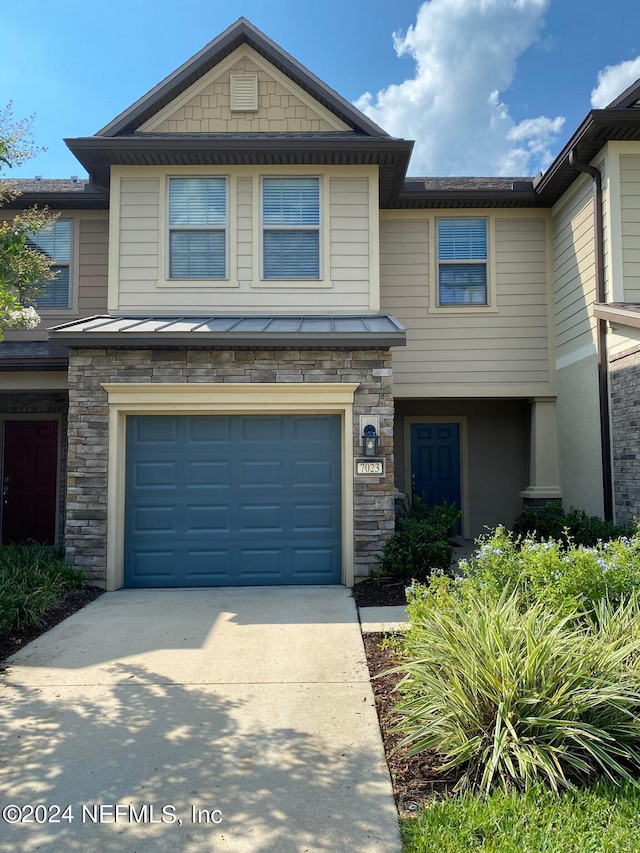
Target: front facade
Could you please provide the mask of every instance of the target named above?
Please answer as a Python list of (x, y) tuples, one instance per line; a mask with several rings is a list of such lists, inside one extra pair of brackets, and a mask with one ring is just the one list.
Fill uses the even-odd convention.
[[(26, 540), (64, 543), (69, 559), (111, 590), (123, 586), (191, 586), (345, 583), (367, 576), (394, 524), (394, 500), (400, 493), (456, 502), (462, 510), (461, 535), (474, 538), (487, 526), (511, 523), (525, 502), (560, 500), (602, 515), (610, 502), (622, 519), (639, 511), (627, 460), (637, 446), (625, 407), (638, 381), (637, 267), (640, 155), (640, 114), (633, 97), (592, 114), (542, 179), (430, 179), (406, 177), (412, 142), (391, 138), (242, 18), (196, 56), (93, 137), (66, 141), (90, 176), (90, 181), (20, 181), (20, 205), (45, 202), (62, 215), (40, 247), (54, 257), (60, 275), (39, 297), (40, 328), (6, 333), (0, 348), (0, 414), (3, 424), (3, 542)], [(604, 177), (601, 185), (582, 169), (585, 155)]]

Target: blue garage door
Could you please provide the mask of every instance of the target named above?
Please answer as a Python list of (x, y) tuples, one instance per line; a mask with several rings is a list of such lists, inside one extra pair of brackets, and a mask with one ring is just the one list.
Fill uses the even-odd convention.
[(124, 579), (126, 587), (242, 586), (284, 584), (325, 584), (341, 582), (341, 505), (340, 416), (162, 416), (128, 416), (127, 431)]

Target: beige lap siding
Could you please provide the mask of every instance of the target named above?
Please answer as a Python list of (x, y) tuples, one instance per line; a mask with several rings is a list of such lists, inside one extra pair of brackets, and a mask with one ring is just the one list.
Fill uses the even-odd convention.
[(264, 175), (281, 175), (282, 169), (266, 167), (188, 168), (187, 175), (224, 175), (228, 178), (227, 276), (222, 279), (168, 279), (165, 195), (168, 179), (176, 170), (148, 168), (144, 171), (114, 166), (112, 174), (112, 230), (110, 241), (109, 309), (113, 312), (147, 314), (151, 304), (157, 312), (181, 314), (210, 310), (214, 304), (217, 312), (330, 313), (359, 313), (379, 310), (377, 171), (372, 167), (299, 167), (290, 175), (319, 177), (320, 182), (319, 279), (268, 280), (263, 278), (261, 269), (260, 182)]
[(549, 393), (553, 373), (549, 361), (549, 319), (547, 231), (545, 218), (529, 212), (525, 215), (479, 213), (490, 221), (489, 306), (437, 307), (437, 266), (433, 257), (435, 249), (432, 231), (438, 215), (427, 211), (385, 211), (380, 224), (380, 259), (381, 309), (396, 317), (407, 329), (407, 347), (393, 351), (394, 393), (396, 397), (485, 396), (491, 394), (520, 396)]
[(640, 301), (640, 155), (620, 156), (621, 218), (621, 232), (624, 296), (624, 301), (636, 303)]

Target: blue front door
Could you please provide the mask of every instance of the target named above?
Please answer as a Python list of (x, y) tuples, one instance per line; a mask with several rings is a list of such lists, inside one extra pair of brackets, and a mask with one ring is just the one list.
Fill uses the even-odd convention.
[(286, 584), (325, 584), (341, 582), (341, 425), (340, 416), (164, 416), (128, 416), (127, 437), (124, 574), (125, 587), (226, 586)]
[(461, 508), (461, 498), (460, 427), (458, 423), (412, 423), (411, 428), (411, 483), (412, 497), (422, 497), (429, 506), (445, 501)]

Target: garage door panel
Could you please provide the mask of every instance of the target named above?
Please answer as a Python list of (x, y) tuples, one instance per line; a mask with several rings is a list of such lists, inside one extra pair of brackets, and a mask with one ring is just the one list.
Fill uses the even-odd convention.
[(283, 534), (283, 528), (281, 523), (282, 515), (282, 506), (278, 504), (262, 506), (242, 506), (240, 532), (261, 531), (268, 531)]
[(136, 484), (139, 488), (150, 487), (148, 488), (166, 487), (174, 490), (176, 486), (177, 470), (177, 465), (173, 463), (154, 461), (138, 463), (135, 467), (134, 474)]
[(230, 488), (230, 467), (228, 462), (216, 461), (217, 462), (205, 460), (199, 461), (187, 461), (186, 466), (186, 477), (187, 487), (192, 488), (208, 488), (212, 487), (221, 488)]
[(242, 419), (240, 425), (240, 437), (243, 442), (258, 447), (262, 445), (275, 442), (282, 443), (287, 426), (284, 418), (269, 416), (262, 417), (258, 416), (247, 417)]
[(224, 532), (228, 532), (230, 527), (229, 518), (229, 508), (226, 506), (195, 506), (191, 505), (187, 507), (187, 523), (186, 534), (194, 533), (200, 536), (204, 532), (215, 533), (217, 536)]
[(332, 548), (293, 548), (293, 571), (294, 577), (299, 576), (319, 575), (325, 573), (331, 561)]
[(335, 488), (336, 476), (335, 466), (331, 462), (325, 461), (306, 461), (297, 461), (293, 463), (293, 476), (294, 484), (303, 488), (308, 489), (314, 487), (328, 487)]
[(341, 582), (341, 505), (340, 418), (336, 416), (141, 416), (128, 417), (125, 519), (125, 586), (207, 586)]
[(259, 585), (271, 582), (281, 582), (282, 562), (282, 552), (280, 548), (239, 548), (239, 566), (241, 578), (246, 582)]
[(174, 554), (173, 549), (165, 550), (143, 551), (136, 554), (135, 559), (135, 568), (136, 576), (142, 581), (146, 580), (150, 583), (146, 585), (159, 586), (170, 585), (174, 574)]
[(201, 548), (199, 549), (186, 549), (179, 557), (181, 563), (188, 567), (184, 577), (185, 581), (184, 586), (228, 585), (232, 580), (228, 571), (229, 562), (227, 549), (211, 549)]
[(153, 532), (158, 533), (173, 533), (176, 524), (175, 509), (173, 506), (143, 507), (135, 509), (134, 520), (134, 528), (136, 532), (143, 533)]
[(292, 530), (299, 533), (325, 530), (330, 531), (335, 530), (337, 523), (335, 516), (335, 504), (313, 504), (311, 505), (297, 505), (294, 509), (292, 524)]
[(186, 426), (186, 437), (189, 442), (193, 444), (201, 442), (207, 445), (216, 444), (228, 444), (231, 440), (231, 425), (228, 418), (216, 416), (199, 416), (198, 418), (188, 419)]
[(240, 482), (243, 487), (265, 487), (281, 489), (283, 476), (283, 466), (281, 462), (264, 459), (246, 461), (240, 462)]
[(301, 443), (310, 443), (314, 445), (318, 442), (325, 442), (328, 446), (332, 446), (335, 437), (332, 426), (331, 421), (327, 419), (310, 418), (302, 416), (297, 416), (292, 418), (292, 433), (294, 441)]
[(139, 442), (143, 442), (148, 445), (155, 443), (176, 443), (178, 438), (177, 433), (178, 425), (175, 419), (168, 418), (166, 419), (140, 418), (136, 420), (132, 434), (135, 441)]

